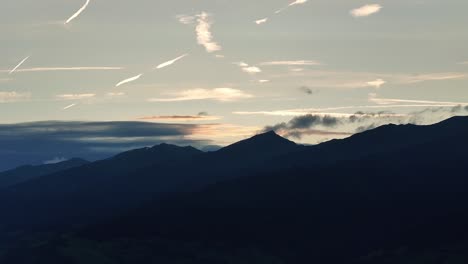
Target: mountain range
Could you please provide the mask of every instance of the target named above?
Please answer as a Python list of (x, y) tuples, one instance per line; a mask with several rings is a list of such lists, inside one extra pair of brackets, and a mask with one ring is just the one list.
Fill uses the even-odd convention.
[(18, 169), (0, 177), (10, 179), (10, 183), (0, 190), (0, 235), (1, 263), (331, 263), (465, 263), (468, 258), (468, 204), (467, 179), (468, 117), (455, 117), (430, 126), (403, 125), (387, 125), (340, 140), (335, 140), (312, 146), (299, 145), (272, 132), (263, 133), (212, 152), (203, 152), (191, 147), (180, 147), (166, 144), (125, 152), (108, 159), (90, 163), (86, 162), (42, 173), (42, 168)]

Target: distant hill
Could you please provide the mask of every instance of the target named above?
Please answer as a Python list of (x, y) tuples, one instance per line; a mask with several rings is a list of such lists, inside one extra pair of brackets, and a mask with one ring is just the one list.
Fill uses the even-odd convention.
[(6, 188), (11, 186), (31, 180), (41, 176), (81, 166), (90, 162), (82, 159), (77, 158), (73, 158), (65, 161), (53, 164), (47, 164), (34, 166), (30, 165), (23, 166), (7, 171), (0, 173), (0, 189)]
[[(468, 148), (468, 117), (455, 117), (431, 126), (388, 125), (341, 140), (335, 140), (314, 146), (300, 146), (269, 131), (214, 152), (204, 153), (194, 149), (165, 145), (123, 153), (111, 159), (89, 164), (79, 168), (40, 177), (0, 192), (0, 211), (8, 212), (0, 221), (4, 233), (20, 234), (40, 243), (22, 244), (4, 256), (14, 263), (32, 263), (32, 257), (47, 263), (59, 263), (72, 258), (75, 263), (196, 263), (314, 263), (330, 264), (347, 263), (369, 264), (392, 263), (464, 263), (468, 255), (463, 249), (468, 248), (468, 166), (466, 153)], [(53, 235), (37, 237), (44, 233)]]

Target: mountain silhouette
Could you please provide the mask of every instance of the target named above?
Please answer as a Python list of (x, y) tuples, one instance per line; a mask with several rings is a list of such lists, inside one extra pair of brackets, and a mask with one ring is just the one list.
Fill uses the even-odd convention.
[(55, 172), (62, 171), (72, 168), (81, 166), (90, 162), (82, 159), (76, 158), (71, 159), (53, 164), (47, 164), (34, 166), (30, 165), (21, 166), (17, 168), (0, 173), (0, 189), (1, 189), (25, 182), (44, 175), (50, 174)]
[(269, 155), (274, 156), (279, 153), (287, 153), (298, 150), (298, 146), (297, 144), (282, 137), (278, 135), (273, 131), (269, 131), (238, 142), (223, 148), (217, 152), (230, 155)]
[[(112, 158), (28, 181), (0, 192), (0, 210), (7, 213), (0, 221), (3, 233), (28, 234), (37, 240), (36, 231), (58, 234), (54, 239), (46, 239), (41, 243), (22, 246), (7, 256), (7, 260), (28, 263), (34, 255), (44, 257), (48, 260), (64, 257), (63, 250), (81, 252), (98, 252), (117, 263), (319, 263), (327, 264), (344, 263), (377, 264), (407, 256), (411, 264), (410, 256), (426, 256), (428, 263), (437, 263), (452, 256), (452, 248), (468, 249), (468, 191), (466, 153), (468, 146), (468, 117), (455, 117), (430, 126), (401, 125), (387, 125), (340, 140), (335, 140), (312, 146), (300, 146), (269, 131), (207, 154), (191, 148), (163, 145), (123, 153)], [(426, 249), (439, 249), (447, 255), (416, 253)], [(455, 256), (468, 256), (462, 252)]]

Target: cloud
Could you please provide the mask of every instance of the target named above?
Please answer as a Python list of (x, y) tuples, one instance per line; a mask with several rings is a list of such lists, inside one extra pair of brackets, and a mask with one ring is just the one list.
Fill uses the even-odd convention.
[(370, 94), (369, 95), (369, 101), (380, 105), (388, 105), (405, 103), (406, 104), (420, 104), (425, 106), (429, 105), (440, 106), (451, 106), (464, 105), (468, 105), (468, 103), (466, 102), (455, 102), (441, 101), (419, 100), (398, 99), (386, 98), (378, 98), (376, 93), (372, 93)]
[(179, 22), (183, 24), (188, 25), (195, 23), (196, 18), (197, 17), (188, 15), (180, 14), (182, 15), (177, 15), (176, 18)]
[(260, 73), (263, 71), (258, 67), (254, 66), (250, 66), (250, 65), (246, 63), (241, 61), (242, 62), (239, 62), (233, 63), (239, 66), (243, 72), (250, 74), (253, 74)]
[(90, 0), (86, 0), (85, 4), (76, 12), (68, 19), (65, 22), (65, 24), (68, 24), (69, 23), (76, 18), (86, 9), (90, 2)]
[(268, 21), (268, 18), (264, 18), (262, 19), (257, 20), (254, 22), (258, 25), (265, 23)]
[(219, 101), (223, 102), (234, 101), (242, 99), (252, 98), (254, 96), (238, 89), (226, 88), (204, 89), (192, 89), (180, 92), (173, 94), (177, 97), (171, 98), (157, 98), (149, 99), (149, 101), (154, 102), (173, 102), (180, 101), (203, 100), (212, 100)]
[(459, 64), (464, 65), (468, 65), (468, 61), (462, 61), (464, 62), (460, 62)]
[(272, 61), (264, 62), (260, 63), (260, 65), (265, 66), (314, 66), (321, 65), (321, 63), (317, 61), (311, 60), (296, 60), (294, 61)]
[(335, 117), (324, 115), (326, 116), (319, 115), (309, 114), (307, 115), (299, 116), (292, 119), (288, 122), (280, 123), (272, 126), (268, 126), (263, 129), (264, 132), (269, 131), (274, 131), (284, 136), (288, 137), (292, 137), (300, 139), (303, 135), (308, 134), (316, 134), (318, 133), (322, 135), (336, 134), (341, 135), (350, 133), (336, 132), (327, 132), (327, 131), (312, 129), (318, 127), (324, 127), (326, 128), (335, 127), (340, 123), (340, 119)]
[(54, 157), (53, 159), (47, 160), (42, 163), (47, 165), (50, 164), (55, 164), (66, 161), (69, 159), (62, 157)]
[(260, 83), (266, 83), (270, 82), (270, 80), (262, 79), (257, 81)]
[(198, 24), (197, 24), (196, 28), (197, 40), (198, 44), (203, 45), (206, 50), (209, 53), (221, 50), (221, 46), (217, 43), (213, 41), (213, 36), (211, 31), (211, 27), (213, 23), (210, 18), (210, 17), (209, 13), (203, 12), (202, 13), (196, 16)]
[(399, 77), (398, 80), (400, 83), (411, 84), (423, 82), (428, 81), (438, 81), (449, 80), (464, 79), (468, 77), (468, 74), (462, 73), (433, 73), (429, 74), (409, 75)]
[[(34, 68), (18, 69), (14, 71), (17, 72), (41, 72), (60, 71), (100, 71), (117, 70), (121, 70), (126, 68), (120, 67), (36, 67), (38, 68)], [(0, 70), (0, 72), (10, 72), (7, 70)]]
[(297, 5), (305, 4), (305, 3), (309, 1), (307, 0), (295, 0), (295, 1), (291, 3), (287, 6), (283, 8), (276, 11), (275, 10), (275, 14), (278, 14), (284, 11), (290, 7)]
[[(353, 114), (337, 114), (315, 113), (297, 116), (287, 122), (284, 122), (271, 126), (264, 127), (264, 131), (273, 130), (284, 136), (300, 139), (304, 136), (315, 136), (315, 140), (319, 136), (327, 135), (331, 138), (340, 138), (344, 136), (365, 131), (380, 126), (388, 124), (409, 124), (426, 125), (436, 123), (453, 116), (468, 113), (468, 106), (457, 105), (453, 106), (442, 106), (444, 107), (433, 106), (417, 111), (410, 112), (405, 114), (399, 114), (388, 111), (370, 112), (357, 111)], [(327, 130), (317, 130), (316, 127), (322, 127)]]
[(212, 121), (221, 119), (221, 117), (215, 116), (211, 116), (204, 112), (201, 112), (197, 115), (170, 115), (152, 116), (148, 116), (139, 118), (137, 119), (147, 121), (168, 122), (183, 122), (204, 121)]
[(10, 71), (9, 70), (9, 74), (13, 74), (21, 65), (29, 59), (29, 56), (25, 58)]
[(359, 8), (351, 10), (350, 13), (352, 16), (357, 17), (364, 17), (369, 16), (373, 14), (377, 13), (383, 8), (381, 5), (377, 4), (372, 4), (368, 5), (365, 5)]
[(75, 103), (68, 105), (63, 108), (63, 110), (66, 110), (71, 108), (77, 105), (78, 104)]
[(143, 76), (143, 74), (139, 74), (139, 75), (134, 76), (121, 81), (121, 82), (118, 83), (114, 86), (117, 87), (118, 87), (125, 84), (132, 82), (137, 80)]
[(368, 85), (372, 87), (379, 88), (385, 84), (387, 82), (382, 79), (378, 79), (376, 80), (367, 82)]
[(30, 99), (31, 95), (30, 93), (20, 93), (13, 91), (9, 91), (11, 92), (0, 92), (0, 103), (7, 103), (16, 102), (25, 101)]
[(46, 121), (39, 122), (12, 124), (0, 124), (0, 166), (0, 170), (11, 168), (26, 164), (42, 164), (44, 160), (48, 160), (52, 157), (78, 157), (90, 160), (106, 158), (122, 151), (164, 143), (199, 146), (210, 145), (211, 141), (200, 139), (188, 139), (187, 137), (193, 135), (199, 127), (194, 124), (164, 124), (148, 122), (97, 122)]
[(160, 69), (164, 68), (173, 64), (179, 60), (189, 55), (187, 54), (183, 54), (185, 55), (182, 55), (174, 59), (163, 63), (157, 66), (155, 69)]
[(57, 98), (63, 100), (77, 100), (88, 99), (92, 98), (96, 96), (96, 94), (88, 93), (84, 93), (86, 94), (66, 94), (56, 95)]
[(250, 74), (254, 74), (262, 72), (263, 71), (259, 68), (254, 66), (249, 66), (251, 67), (246, 67), (242, 68), (242, 72), (243, 71)]
[(362, 88), (379, 88), (376, 86), (383, 82), (385, 82), (380, 86), (390, 84), (401, 84), (410, 85), (427, 82), (459, 80), (468, 79), (468, 74), (461, 72), (448, 72), (430, 73), (416, 74), (394, 73), (357, 72), (347, 71), (326, 71), (303, 68), (301, 71), (290, 71), (286, 73), (282, 73), (270, 75), (268, 78), (284, 80), (288, 78), (293, 79), (300, 78), (304, 79), (303, 84), (310, 87), (315, 88), (357, 89)]

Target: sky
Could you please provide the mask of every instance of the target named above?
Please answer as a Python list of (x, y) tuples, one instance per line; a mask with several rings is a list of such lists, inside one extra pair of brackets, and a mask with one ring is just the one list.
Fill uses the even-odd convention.
[[(31, 147), (30, 139), (53, 139), (70, 147), (54, 150), (26, 162), (37, 162), (76, 155), (102, 148), (101, 144), (115, 143), (114, 151), (161, 142), (200, 146), (225, 145), (270, 129), (297, 142), (314, 144), (335, 138), (341, 138), (387, 123), (430, 124), (451, 116), (468, 114), (468, 31), (467, 0), (384, 0), (372, 1), (350, 0), (208, 0), (134, 1), (112, 0), (17, 0), (3, 1), (0, 16), (0, 123), (3, 128), (0, 142), (15, 142), (4, 155), (9, 155), (25, 145)], [(127, 134), (115, 133), (116, 123), (126, 127), (145, 128)], [(177, 125), (177, 133), (160, 133), (161, 128), (172, 129)], [(71, 139), (62, 135), (76, 135), (76, 130), (88, 132)], [(75, 152), (77, 141), (87, 146)], [(149, 126), (155, 133), (146, 133)], [(58, 140), (55, 131), (60, 131)], [(100, 152), (104, 156), (111, 152)]]

